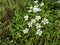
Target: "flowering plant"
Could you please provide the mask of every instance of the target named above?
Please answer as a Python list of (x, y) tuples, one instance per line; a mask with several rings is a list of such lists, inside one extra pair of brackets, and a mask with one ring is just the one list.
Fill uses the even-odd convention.
[(48, 0), (50, 1), (46, 0), (2, 0), (4, 1), (1, 0), (0, 3), (0, 45), (60, 45), (60, 1), (58, 0), (59, 1), (53, 0)]

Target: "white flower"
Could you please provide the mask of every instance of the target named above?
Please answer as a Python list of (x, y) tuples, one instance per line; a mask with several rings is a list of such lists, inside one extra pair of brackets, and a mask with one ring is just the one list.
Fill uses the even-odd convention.
[(24, 34), (28, 33), (29, 29), (27, 28), (24, 30), (23, 31)]
[(44, 4), (45, 3), (41, 2), (40, 6), (44, 6)]
[(38, 22), (41, 18), (41, 16), (36, 16), (35, 18)]
[(34, 11), (35, 13), (41, 11), (41, 9), (37, 7), (34, 7), (33, 9), (33, 13)]
[(33, 7), (34, 6), (30, 6), (29, 9), (32, 9)]
[(23, 17), (25, 18), (23, 19), (28, 20), (28, 16), (27, 15)]
[(35, 19), (31, 19), (31, 22), (32, 24), (37, 22), (36, 21)]
[(48, 19), (44, 18), (42, 21), (42, 23), (47, 24), (49, 23)]
[(28, 12), (32, 12), (31, 8), (29, 11), (28, 9)]
[(36, 33), (38, 35), (42, 35), (43, 32), (39, 29), (38, 29)]
[(32, 27), (32, 23), (30, 22), (28, 22), (28, 27)]
[(38, 23), (35, 24), (35, 25), (37, 29), (42, 27), (41, 26), (39, 23)]
[(38, 1), (36, 1), (38, 0), (34, 1), (34, 3), (38, 3)]

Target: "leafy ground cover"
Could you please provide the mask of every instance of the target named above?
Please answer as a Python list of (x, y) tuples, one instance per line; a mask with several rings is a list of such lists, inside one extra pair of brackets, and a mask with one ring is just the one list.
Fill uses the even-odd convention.
[(0, 45), (60, 45), (60, 0), (48, 0), (50, 1), (46, 0), (0, 0)]

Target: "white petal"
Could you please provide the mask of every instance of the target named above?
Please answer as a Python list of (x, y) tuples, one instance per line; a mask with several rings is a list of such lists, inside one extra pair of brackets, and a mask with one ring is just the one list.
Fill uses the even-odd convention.
[(28, 10), (28, 12), (32, 12), (32, 10)]
[(35, 23), (37, 24), (35, 25), (37, 29), (42, 27), (41, 26), (39, 23)]
[(34, 1), (34, 3), (38, 3), (38, 1), (36, 1), (38, 0)]
[(48, 19), (44, 18), (42, 21), (42, 23), (47, 24), (49, 23)]
[(31, 9), (34, 7), (30, 6), (30, 10)]
[(32, 24), (37, 22), (36, 21), (35, 19), (31, 19), (31, 22)]
[(28, 16), (27, 15), (23, 17), (25, 18), (23, 19), (28, 20)]
[(45, 3), (41, 2), (40, 6), (44, 6), (44, 4)]
[(28, 22), (28, 27), (32, 27), (32, 23), (30, 22)]
[(23, 31), (24, 34), (28, 33), (29, 28), (28, 30), (27, 28), (24, 30)]
[(38, 22), (41, 18), (40, 16), (36, 16), (35, 18)]

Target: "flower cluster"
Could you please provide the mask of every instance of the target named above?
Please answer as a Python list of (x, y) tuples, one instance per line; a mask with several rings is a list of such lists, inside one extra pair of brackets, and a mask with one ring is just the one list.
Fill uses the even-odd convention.
[[(37, 5), (31, 6), (29, 8), (28, 12), (34, 12), (34, 13), (39, 12), (43, 10), (40, 7), (44, 6), (44, 3), (42, 1), (41, 4), (38, 5), (38, 1), (37, 0), (35, 1), (34, 2)], [(41, 6), (39, 7), (39, 6)]]
[[(41, 16), (37, 16), (33, 19), (31, 19), (31, 21), (27, 23), (27, 24), (30, 29), (33, 25), (33, 23), (36, 28), (37, 29), (36, 34), (40, 35), (44, 32), (41, 31), (41, 24), (36, 22), (39, 21), (41, 18)], [(42, 23), (44, 24), (48, 24), (49, 22), (47, 18), (43, 18), (45, 19), (42, 19)], [(27, 28), (24, 30), (23, 31), (24, 34), (28, 33), (29, 29)], [(29, 16), (27, 15), (25, 16), (24, 17), (25, 20), (28, 19)], [(25, 19), (25, 17), (26, 17), (26, 18)]]
[(39, 23), (35, 23), (41, 19), (41, 16), (36, 16), (33, 20), (32, 18), (30, 22), (28, 22), (28, 27), (32, 27), (32, 26), (34, 23), (37, 28), (40, 27)]
[[(36, 15), (36, 17), (33, 19), (30, 20), (27, 24), (30, 29), (32, 26), (35, 26), (36, 27), (36, 33), (37, 35), (42, 35), (43, 31), (41, 30), (42, 25), (40, 23), (37, 22), (41, 20), (41, 16), (40, 15)], [(34, 1), (34, 2), (36, 5), (32, 6), (29, 7), (30, 10), (28, 10), (28, 12), (33, 12), (36, 13), (36, 12), (39, 12), (43, 10), (40, 7), (44, 6), (44, 3), (42, 1), (41, 4), (37, 5), (38, 1)], [(42, 23), (45, 25), (45, 24), (48, 24), (49, 23), (49, 20), (47, 18), (42, 19)], [(23, 30), (23, 32), (24, 34), (28, 33), (29, 29), (27, 28)], [(26, 20), (29, 20), (29, 16), (28, 15), (24, 16), (25, 22)], [(39, 7), (39, 6), (41, 6)]]

